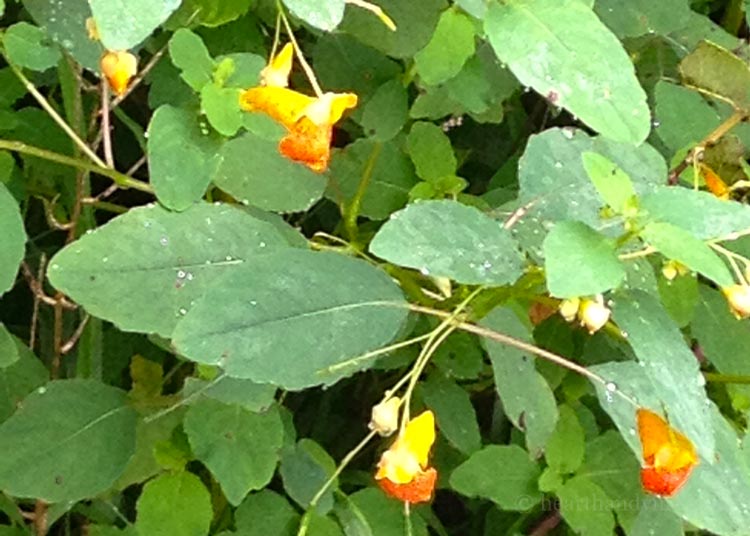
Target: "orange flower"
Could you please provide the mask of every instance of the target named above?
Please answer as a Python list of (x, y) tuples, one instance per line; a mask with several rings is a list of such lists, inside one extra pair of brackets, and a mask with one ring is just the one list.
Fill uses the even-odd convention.
[(637, 424), (639, 436), (641, 441), (644, 465), (641, 470), (641, 482), (645, 490), (653, 494), (668, 497), (673, 495), (682, 487), (689, 477), (693, 469), (699, 462), (697, 454), (691, 441), (684, 435), (670, 426), (661, 416), (645, 408), (638, 408), (637, 413)]
[(750, 316), (750, 286), (743, 284), (737, 284), (721, 288), (728, 302), (730, 309), (737, 319), (743, 319)]
[(288, 134), (279, 142), (279, 151), (286, 157), (304, 164), (314, 171), (321, 172), (326, 171), (330, 157), (330, 147), (333, 125), (340, 120), (347, 109), (354, 108), (357, 104), (357, 95), (350, 93), (325, 93), (319, 97), (312, 97), (287, 88), (288, 78), (291, 68), (293, 48), (288, 44), (269, 63), (262, 73), (261, 86), (248, 89), (240, 95), (240, 106), (247, 111), (257, 111), (265, 113), (286, 127)]
[(731, 193), (730, 189), (717, 173), (713, 171), (710, 167), (704, 164), (701, 164), (700, 169), (700, 173), (704, 180), (709, 191), (719, 198), (725, 200), (729, 199)]
[(431, 411), (425, 411), (417, 417), (412, 419), (387, 451), (381, 457), (375, 477), (382, 489), (390, 496), (405, 502), (414, 503), (426, 502), (431, 499), (437, 479), (437, 471), (428, 465), (429, 452), (435, 440), (435, 427), (434, 416)]
[(118, 96), (124, 94), (132, 77), (137, 73), (137, 59), (134, 55), (127, 51), (108, 51), (102, 57), (100, 61), (100, 67), (110, 86), (114, 93)]

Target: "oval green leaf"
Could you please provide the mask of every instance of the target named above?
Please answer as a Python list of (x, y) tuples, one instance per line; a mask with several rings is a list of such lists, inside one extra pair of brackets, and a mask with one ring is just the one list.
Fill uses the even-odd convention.
[(3, 238), (3, 246), (0, 250), (0, 296), (14, 285), (19, 266), (24, 256), (26, 237), (23, 220), (21, 216), (17, 202), (4, 185), (0, 183), (0, 234)]
[(133, 48), (142, 42), (180, 6), (181, 0), (88, 0), (102, 42), (108, 50), (125, 50)]

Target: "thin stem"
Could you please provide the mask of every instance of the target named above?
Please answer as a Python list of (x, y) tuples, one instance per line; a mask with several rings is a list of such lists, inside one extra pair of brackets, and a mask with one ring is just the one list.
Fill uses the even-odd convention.
[(11, 69), (25, 87), (37, 101), (40, 105), (50, 116), (65, 132), (80, 150), (93, 162), (98, 166), (102, 168), (107, 168), (107, 166), (90, 148), (76, 133), (58, 113), (41, 93), (36, 88), (32, 82), (11, 62), (6, 57), (6, 61)]
[(354, 5), (356, 6), (369, 11), (376, 15), (391, 31), (396, 31), (396, 26), (392, 19), (378, 6), (366, 1), (362, 0), (344, 0), (348, 4)]
[(345, 212), (345, 225), (350, 241), (356, 240), (358, 233), (358, 228), (357, 221), (364, 196), (371, 181), (376, 163), (382, 149), (382, 143), (376, 142), (373, 147), (364, 169), (356, 192)]
[(159, 419), (168, 414), (191, 402), (197, 398), (207, 390), (216, 385), (221, 380), (227, 376), (224, 374), (219, 374), (216, 378), (173, 405), (163, 410), (144, 418), (144, 423), (149, 423)]
[(152, 56), (143, 69), (141, 69), (133, 79), (124, 93), (114, 98), (111, 104), (111, 108), (113, 109), (119, 106), (139, 85), (148, 74), (156, 65), (160, 60), (168, 47), (168, 43), (166, 43)]
[(377, 356), (391, 352), (398, 349), (413, 345), (430, 337), (430, 333), (422, 335), (372, 351), (328, 367), (324, 371), (329, 373), (333, 373), (350, 366), (356, 365), (363, 361), (365, 361)]
[(646, 247), (637, 251), (621, 254), (617, 256), (621, 260), (630, 260), (647, 256), (657, 252), (658, 250), (650, 245)]
[(317, 97), (322, 97), (323, 92), (318, 82), (312, 69), (304, 57), (295, 37), (290, 25), (281, 5), (280, 0), (277, 0), (277, 4), (278, 12), (294, 48), (296, 56), (306, 75)]
[(26, 144), (22, 142), (13, 140), (4, 140), (0, 139), (0, 149), (3, 149), (33, 156), (77, 168), (96, 173), (111, 179), (121, 187), (126, 188), (130, 188), (153, 194), (153, 189), (149, 184), (132, 178), (115, 170), (102, 165), (95, 164)]
[(278, 47), (280, 38), (281, 17), (281, 13), (278, 11), (277, 15), (274, 33), (274, 37), (268, 63), (270, 65), (276, 55), (276, 51)]
[(743, 270), (742, 271), (737, 263), (737, 259), (741, 260), (747, 268), (749, 261), (745, 257), (723, 247), (718, 244), (709, 244), (711, 248), (724, 255), (728, 260), (740, 284), (747, 285), (749, 284), (745, 277)]
[(101, 80), (101, 129), (102, 135), (104, 156), (107, 167), (114, 168), (114, 161), (112, 149), (111, 128), (110, 122), (109, 89), (108, 82), (104, 79)]

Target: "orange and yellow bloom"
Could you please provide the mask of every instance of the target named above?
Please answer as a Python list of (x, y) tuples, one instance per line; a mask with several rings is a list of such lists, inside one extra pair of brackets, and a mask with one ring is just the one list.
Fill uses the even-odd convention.
[(380, 460), (375, 478), (385, 493), (392, 497), (408, 503), (419, 503), (429, 501), (432, 497), (437, 478), (437, 471), (429, 465), (429, 452), (435, 440), (435, 422), (433, 412), (426, 411), (409, 422), (388, 450), (384, 452)]
[(684, 435), (672, 427), (659, 415), (645, 408), (638, 408), (637, 413), (637, 426), (642, 448), (642, 454), (644, 465), (641, 469), (641, 482), (644, 489), (653, 494), (668, 497), (674, 495), (687, 481), (693, 469), (699, 462), (695, 448), (690, 440)]
[(744, 284), (735, 284), (721, 289), (726, 298), (731, 311), (737, 319), (742, 319), (750, 317), (750, 285)]
[(127, 51), (108, 51), (102, 57), (100, 61), (100, 65), (102, 72), (115, 95), (119, 96), (124, 94), (131, 80), (137, 74), (137, 58), (131, 53)]
[(303, 163), (313, 170), (320, 173), (326, 170), (329, 162), (333, 125), (341, 119), (345, 111), (356, 106), (358, 101), (357, 95), (352, 93), (325, 93), (317, 97), (312, 97), (286, 87), (293, 59), (291, 45), (287, 44), (278, 55), (273, 58), (262, 72), (261, 85), (247, 90), (240, 95), (240, 106), (247, 111), (256, 111), (265, 113), (287, 128), (287, 134), (279, 142), (279, 152), (291, 160)]

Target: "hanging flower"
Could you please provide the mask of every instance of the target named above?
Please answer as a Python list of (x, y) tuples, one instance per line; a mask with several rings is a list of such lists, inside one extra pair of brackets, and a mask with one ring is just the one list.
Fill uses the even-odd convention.
[(726, 298), (732, 313), (739, 319), (743, 319), (750, 316), (750, 286), (745, 284), (737, 284), (727, 287), (721, 288)]
[(611, 313), (610, 309), (604, 304), (602, 296), (598, 295), (595, 299), (583, 299), (580, 303), (578, 311), (578, 317), (582, 326), (586, 327), (591, 335), (603, 327), (609, 320)]
[(293, 50), (290, 45), (286, 45), (279, 54), (272, 59), (262, 73), (261, 86), (248, 89), (240, 95), (240, 106), (247, 111), (265, 113), (283, 125), (287, 130), (287, 135), (280, 140), (279, 147), (280, 153), (292, 160), (300, 162), (319, 173), (326, 170), (330, 159), (330, 149), (333, 125), (340, 120), (346, 110), (353, 108), (357, 105), (358, 99), (356, 94), (327, 92), (318, 97), (312, 97), (287, 88)]
[(706, 186), (710, 192), (720, 199), (727, 200), (730, 198), (731, 190), (728, 186), (717, 173), (705, 164), (701, 164), (700, 169), (700, 174), (704, 179)]
[(637, 413), (637, 426), (642, 448), (642, 453), (644, 465), (641, 470), (641, 480), (643, 488), (650, 493), (667, 497), (674, 495), (685, 483), (693, 469), (699, 462), (698, 456), (692, 443), (685, 435), (671, 427), (661, 416), (645, 408), (638, 408)]
[(390, 397), (387, 401), (379, 403), (372, 408), (371, 413), (371, 419), (368, 425), (369, 429), (374, 431), (384, 437), (392, 435), (398, 427), (399, 408), (402, 400), (398, 397)]
[(137, 59), (134, 55), (127, 51), (108, 51), (102, 57), (100, 61), (101, 70), (113, 92), (119, 96), (125, 93), (130, 81), (137, 72)]
[(375, 477), (382, 489), (390, 496), (405, 502), (414, 503), (426, 502), (431, 499), (437, 479), (437, 471), (433, 468), (428, 466), (428, 458), (431, 447), (435, 440), (435, 427), (434, 416), (431, 411), (425, 411), (408, 423), (403, 431), (386, 452), (381, 457)]

